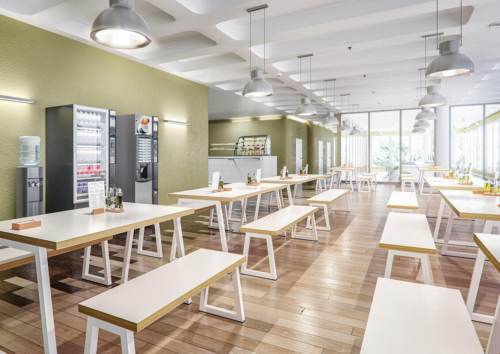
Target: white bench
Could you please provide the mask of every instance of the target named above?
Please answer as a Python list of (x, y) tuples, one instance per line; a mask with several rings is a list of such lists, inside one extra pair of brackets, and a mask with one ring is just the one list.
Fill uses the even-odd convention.
[[(107, 236), (98, 240), (82, 245), (65, 248), (61, 250), (48, 250), (47, 257), (49, 258), (69, 252), (79, 249), (85, 248), (82, 275), (82, 279), (91, 281), (108, 286), (112, 284), (111, 276), (110, 263), (108, 248), (108, 241), (114, 237), (112, 236)], [(0, 251), (0, 271), (5, 270), (35, 262), (35, 256), (30, 252), (25, 251), (13, 248), (2, 248)], [(90, 265), (90, 247), (101, 242), (103, 259), (103, 277), (93, 275), (89, 273)]]
[[(320, 227), (316, 226), (316, 230), (327, 231), (331, 230), (330, 226), (329, 217), (328, 205), (331, 205), (331, 211), (341, 211), (350, 212), (349, 196), (350, 190), (344, 189), (330, 189), (311, 198), (305, 201), (311, 206), (316, 207), (321, 207), (324, 209), (325, 227)], [(344, 196), (345, 196), (347, 207), (347, 209), (335, 209), (334, 206), (335, 201), (339, 199)], [(310, 218), (308, 218), (308, 222), (306, 228), (313, 228), (310, 224)]]
[[(333, 187), (337, 188), (339, 187), (340, 173), (339, 171), (332, 171), (332, 172), (329, 176), (331, 180), (330, 181), (330, 189), (335, 188)], [(335, 184), (335, 176), (337, 180), (336, 185)]]
[(376, 186), (377, 184), (377, 173), (373, 172), (365, 172), (367, 173), (363, 173), (362, 176), (371, 176), (375, 178), (372, 180), (372, 184)]
[(411, 191), (415, 192), (415, 186), (416, 178), (412, 176), (407, 176), (403, 175), (402, 177), (401, 175), (401, 188), (404, 193), (406, 186), (407, 183), (411, 184), (410, 185)]
[[(357, 178), (358, 182), (358, 192), (371, 192), (371, 187), (374, 187), (373, 182), (374, 176), (368, 175), (362, 175)], [(364, 184), (366, 184), (368, 191), (365, 191), (364, 188)]]
[(430, 267), (428, 254), (436, 254), (436, 249), (426, 216), (423, 214), (417, 214), (395, 213), (391, 212), (388, 216), (379, 245), (380, 248), (389, 250), (385, 273), (385, 278), (390, 278), (394, 256), (414, 257), (421, 260), (422, 268), (425, 284), (431, 284)]
[(388, 279), (378, 278), (360, 353), (365, 354), (484, 354), (482, 347), (464, 304), (463, 298), (459, 290), (445, 288)]
[[(242, 266), (241, 273), (243, 274), (266, 278), (268, 279), (277, 280), (277, 275), (273, 247), (271, 236), (277, 236), (285, 232), (285, 237), (287, 228), (292, 228), (292, 238), (296, 238), (308, 240), (313, 240), (318, 241), (314, 213), (319, 209), (315, 207), (294, 205), (285, 208), (246, 225), (240, 228), (240, 232), (245, 232), (244, 250), (243, 255), (247, 256), (247, 260)], [(266, 240), (268, 255), (270, 266), (270, 272), (257, 271), (248, 269), (248, 258), (250, 242), (251, 238), (260, 238)], [(302, 236), (296, 234), (296, 224), (307, 217), (311, 217), (313, 236)]]
[[(96, 354), (99, 328), (119, 335), (121, 339), (122, 354), (130, 354), (135, 353), (134, 332), (139, 332), (196, 294), (201, 292), (199, 309), (201, 311), (224, 317), (241, 322), (245, 320), (240, 281), (238, 267), (246, 260), (245, 256), (204, 249), (200, 249), (171, 263), (162, 266), (121, 285), (96, 296), (79, 304), (79, 312), (87, 315), (87, 329), (85, 347), (85, 354)], [(207, 305), (208, 291), (211, 284), (225, 276), (232, 271), (232, 280), (235, 299), (235, 312), (213, 306)]]
[(396, 191), (393, 191), (389, 200), (387, 204), (387, 208), (391, 208), (395, 213), (399, 208), (412, 214), (414, 210), (418, 210), (419, 207), (415, 193), (408, 193)]

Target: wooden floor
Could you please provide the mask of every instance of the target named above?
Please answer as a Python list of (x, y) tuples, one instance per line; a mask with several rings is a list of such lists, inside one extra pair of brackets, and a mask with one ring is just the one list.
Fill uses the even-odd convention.
[[(274, 237), (278, 281), (241, 275), (246, 322), (242, 324), (198, 312), (199, 296), (194, 297), (192, 305), (183, 305), (135, 336), (137, 353), (227, 353), (236, 354), (259, 353), (279, 354), (296, 353), (326, 354), (359, 353), (377, 278), (384, 274), (387, 251), (377, 247), (389, 210), (385, 207), (392, 191), (399, 188), (395, 185), (379, 184), (374, 193), (351, 193), (351, 213), (335, 212), (330, 214), (331, 232), (319, 231), (319, 242)], [(9, 353), (30, 354), (43, 353), (41, 328), (34, 263), (0, 273), (0, 350)], [(59, 354), (83, 353), (86, 321), (85, 316), (78, 313), (76, 304), (108, 289), (107, 287), (81, 280), (83, 250), (49, 259), (58, 349)], [(466, 296), (475, 260), (438, 256), (430, 256), (435, 285), (458, 289)], [(182, 223), (187, 254), (199, 248), (221, 250), (218, 232), (207, 229), (208, 212), (184, 218)], [(493, 313), (500, 291), (500, 276), (488, 261), (483, 276), (476, 311), (489, 314)], [(410, 258), (395, 258), (392, 278), (423, 283), (420, 265)], [(229, 308), (234, 304), (229, 275), (210, 288), (209, 302)], [(168, 255), (162, 260), (137, 255), (134, 249), (130, 274), (131, 279), (168, 261)], [(110, 246), (114, 282), (119, 282), (125, 238), (124, 234), (115, 237)], [(265, 240), (252, 241), (249, 263), (259, 270), (267, 270)], [(98, 353), (121, 353), (118, 338), (112, 334), (101, 330)], [(456, 221), (453, 230), (455, 236), (470, 240), (473, 231), (481, 231), (483, 222)], [(240, 253), (243, 249), (243, 235), (231, 232), (228, 237), (229, 252)], [(167, 223), (162, 226), (164, 254), (169, 255), (174, 225)], [(491, 326), (475, 322), (474, 326), (485, 348)], [(304, 204), (304, 199), (316, 194), (311, 185), (307, 190), (298, 189), (297, 204)], [(427, 197), (419, 196), (420, 213), (425, 211)], [(249, 202), (249, 221), (253, 218), (255, 198)], [(93, 273), (99, 272), (99, 257), (93, 257)], [(440, 198), (435, 196), (431, 212), (436, 213)], [(435, 219), (429, 218), (430, 227), (434, 230)], [(99, 256), (101, 251), (97, 246), (92, 255)], [(304, 221), (299, 228), (299, 232), (306, 232)], [(324, 222), (323, 216), (318, 213), (317, 223)], [(446, 229), (446, 220), (441, 226), (441, 235)], [(261, 216), (270, 212), (266, 206)], [(145, 245), (154, 247), (153, 242), (148, 241)], [(149, 301), (146, 297), (135, 301)], [(343, 208), (343, 200), (337, 207)]]

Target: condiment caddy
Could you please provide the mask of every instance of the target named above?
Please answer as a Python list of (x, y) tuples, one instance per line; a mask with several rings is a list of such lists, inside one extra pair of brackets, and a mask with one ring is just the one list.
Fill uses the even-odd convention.
[(116, 188), (109, 188), (107, 195), (106, 202), (106, 207), (105, 212), (122, 213), (126, 211), (123, 208), (123, 193), (121, 189), (122, 188), (118, 188), (114, 187)]
[(217, 189), (213, 189), (212, 192), (213, 193), (218, 193), (223, 192), (232, 191), (232, 188), (228, 187), (224, 187), (224, 184), (222, 176), (219, 177), (218, 187)]

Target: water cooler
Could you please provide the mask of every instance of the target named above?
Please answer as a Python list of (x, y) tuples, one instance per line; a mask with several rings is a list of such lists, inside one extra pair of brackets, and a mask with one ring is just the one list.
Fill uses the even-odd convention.
[(128, 202), (151, 204), (158, 204), (158, 118), (144, 115), (130, 114), (132, 115), (121, 115), (116, 118), (116, 172), (115, 177), (116, 187), (121, 188), (123, 192), (123, 201)]
[(43, 167), (35, 166), (21, 166), (16, 168), (16, 218), (28, 217), (33, 216), (44, 214), (43, 205)]

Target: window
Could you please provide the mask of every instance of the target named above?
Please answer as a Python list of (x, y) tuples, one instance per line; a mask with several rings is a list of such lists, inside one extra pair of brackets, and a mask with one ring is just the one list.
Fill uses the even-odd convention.
[(370, 168), (372, 172), (377, 172), (377, 180), (382, 181), (399, 181), (400, 153), (400, 111), (388, 111), (386, 112), (374, 112), (370, 114), (370, 135), (371, 153)]

